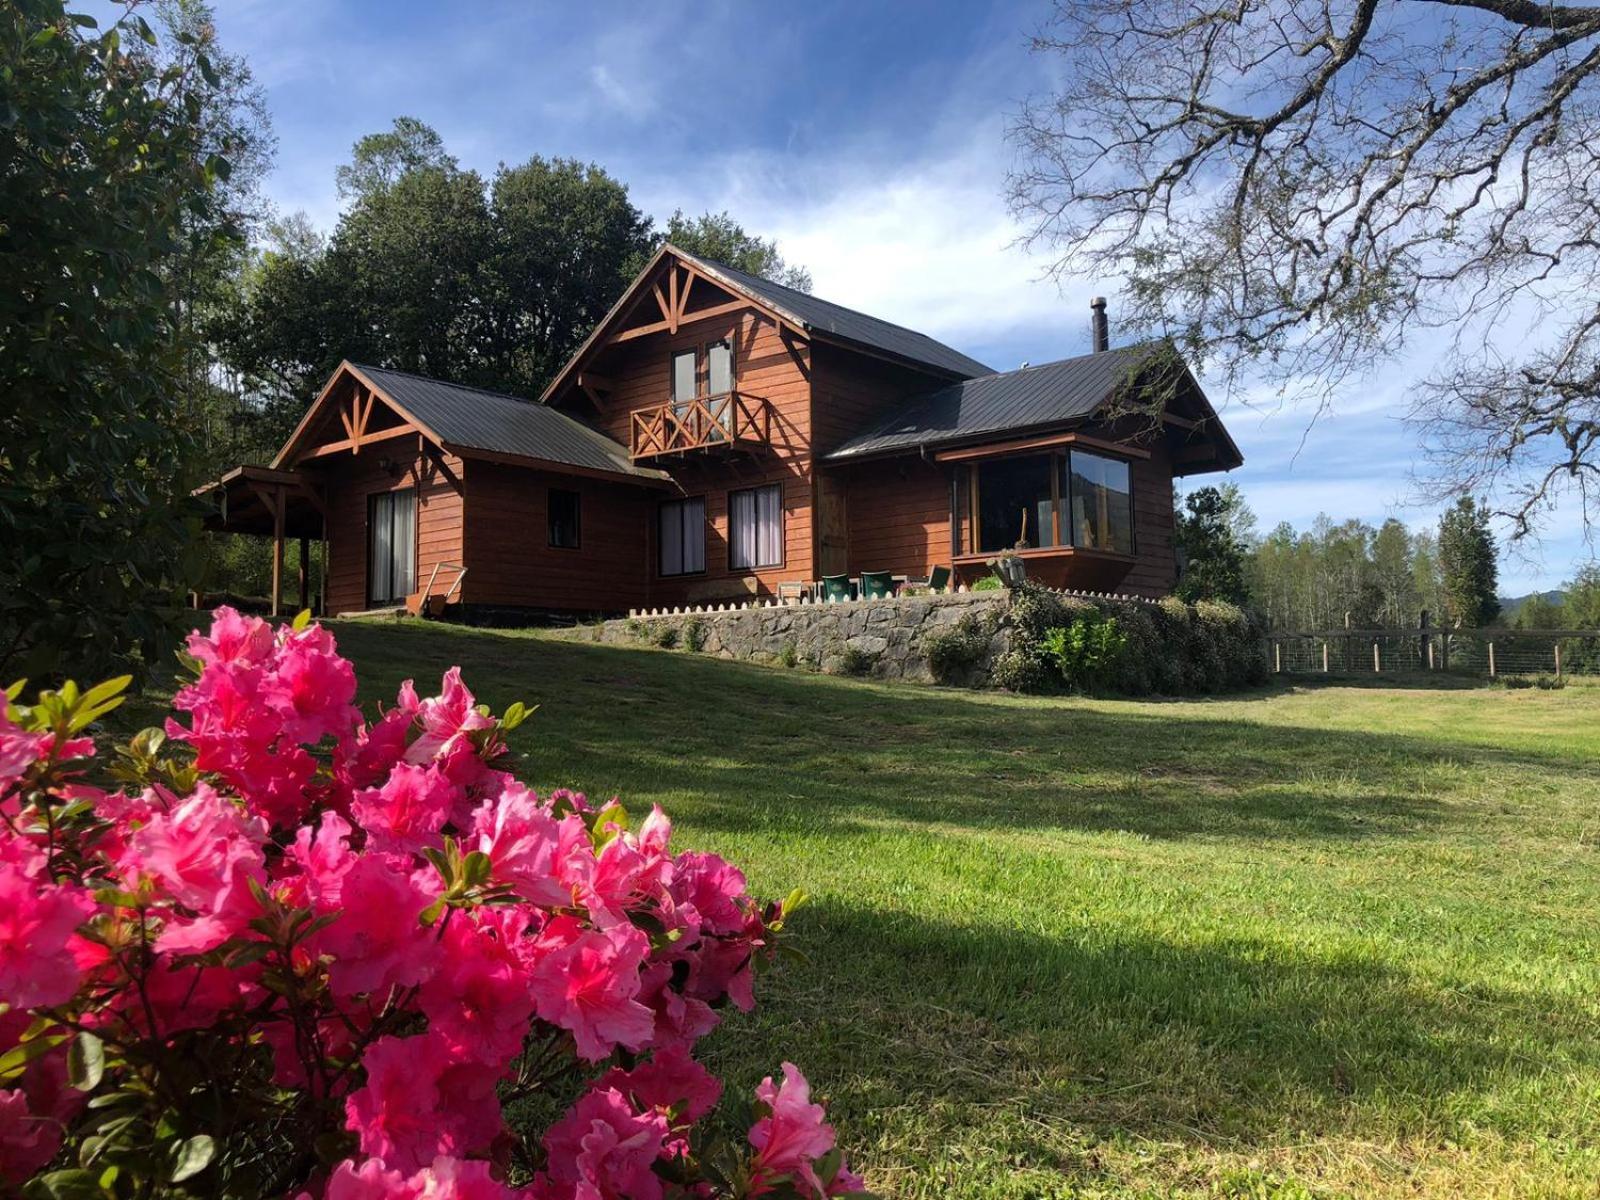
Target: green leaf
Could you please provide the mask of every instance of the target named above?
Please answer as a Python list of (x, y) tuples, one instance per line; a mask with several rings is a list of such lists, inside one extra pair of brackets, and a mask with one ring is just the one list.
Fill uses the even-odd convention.
[(80, 1091), (92, 1091), (99, 1083), (104, 1073), (104, 1048), (101, 1039), (92, 1033), (79, 1032), (68, 1051), (68, 1078), (72, 1085)]
[(0, 1081), (20, 1074), (27, 1064), (65, 1041), (67, 1035), (60, 1034), (46, 1037), (38, 1037), (20, 1044), (0, 1055)]
[(39, 1197), (45, 1200), (104, 1200), (105, 1194), (100, 1188), (98, 1176), (93, 1172), (80, 1169), (69, 1169), (52, 1172), (38, 1177), (29, 1184), (25, 1194), (30, 1197)]
[[(295, 617), (292, 623), (292, 629), (297, 632), (302, 631), (310, 625), (312, 618), (311, 610), (308, 608), (299, 612)], [(221, 178), (228, 178), (224, 174)]]
[(177, 1183), (193, 1177), (206, 1168), (212, 1160), (215, 1150), (214, 1140), (208, 1135), (200, 1134), (178, 1142), (173, 1152), (174, 1164), (170, 1182)]
[(220, 87), (220, 78), (208, 57), (202, 53), (196, 55), (196, 63), (205, 82), (212, 87)]

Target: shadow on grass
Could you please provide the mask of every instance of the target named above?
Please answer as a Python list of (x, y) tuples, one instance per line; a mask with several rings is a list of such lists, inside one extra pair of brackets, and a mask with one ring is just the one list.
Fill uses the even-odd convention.
[(787, 968), (770, 980), (757, 1013), (714, 1041), (714, 1054), (735, 1077), (760, 1078), (778, 1053), (802, 1054), (858, 1142), (872, 1142), (883, 1112), (902, 1105), (937, 1115), (954, 1140), (983, 1139), (975, 1157), (1071, 1170), (1088, 1168), (1076, 1156), (1086, 1134), (1216, 1144), (1248, 1154), (1308, 1135), (1362, 1140), (1452, 1139), (1462, 1128), (1492, 1129), (1500, 1137), (1587, 1138), (1596, 1131), (1588, 1100), (1600, 1061), (1596, 1028), (1565, 996), (1445, 985), (1330, 948), (1324, 958), (1265, 942), (1234, 939), (1177, 944), (1123, 928), (1097, 927), (1073, 938), (1050, 938), (1010, 927), (960, 926), (914, 914), (822, 901), (797, 931), (812, 964)]
[(526, 775), (543, 786), (571, 786), (638, 799), (694, 797), (696, 821), (726, 831), (848, 830), (872, 819), (957, 824), (974, 828), (1116, 830), (1157, 838), (1213, 836), (1362, 838), (1417, 833), (1461, 814), (1437, 798), (1432, 773), (1495, 767), (1594, 770), (1572, 760), (1489, 746), (1392, 734), (1292, 727), (1206, 714), (1211, 705), (1089, 704), (851, 681), (679, 653), (657, 653), (484, 632), (342, 625), (341, 644), (358, 662), (367, 700), (392, 697), (402, 677), (415, 674), (423, 687), (456, 662), (478, 695), (498, 710), (517, 698), (543, 705), (513, 741), (529, 758)]

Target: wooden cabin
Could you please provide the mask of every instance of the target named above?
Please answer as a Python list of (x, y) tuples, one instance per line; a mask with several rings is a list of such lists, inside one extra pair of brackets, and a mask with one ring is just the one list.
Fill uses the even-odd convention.
[(338, 368), (270, 466), (241, 466), (201, 491), (215, 498), (214, 528), (273, 537), (278, 596), (285, 539), (322, 544), (327, 568), (322, 610), (334, 615), (408, 604), (540, 614), (587, 614), (766, 597), (828, 575), (882, 571), (917, 579), (944, 565), (970, 583), (999, 551), (1016, 549), (1031, 575), (1054, 585), (1162, 596), (1174, 585), (1172, 479), (1240, 465), (1241, 455), (1190, 372), (1163, 346), (1108, 348), (1100, 308), (1096, 311), (1096, 353), (1001, 373), (930, 337), (666, 246), (662, 248), (536, 401), (349, 362)]

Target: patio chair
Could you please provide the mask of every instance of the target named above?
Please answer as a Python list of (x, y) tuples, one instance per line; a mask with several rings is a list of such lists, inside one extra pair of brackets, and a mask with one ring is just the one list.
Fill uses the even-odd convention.
[(851, 580), (848, 575), (823, 576), (821, 583), (822, 587), (822, 600), (826, 602), (848, 601), (854, 598)]
[(951, 577), (951, 568), (944, 566), (934, 567), (929, 577), (907, 579), (904, 586), (909, 589), (924, 590), (933, 593), (939, 593), (948, 589)]
[(862, 572), (860, 579), (861, 595), (863, 599), (888, 598), (894, 594), (894, 585), (892, 572)]
[(800, 601), (813, 594), (814, 585), (807, 581), (788, 581), (779, 583), (777, 593), (779, 602)]

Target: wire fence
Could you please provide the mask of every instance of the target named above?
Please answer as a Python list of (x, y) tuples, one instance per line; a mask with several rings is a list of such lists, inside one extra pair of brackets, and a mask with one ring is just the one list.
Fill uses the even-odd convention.
[(1277, 674), (1362, 675), (1422, 673), (1448, 673), (1475, 677), (1528, 676), (1600, 676), (1600, 630), (1418, 629), (1346, 629), (1274, 632), (1269, 637), (1272, 668)]

